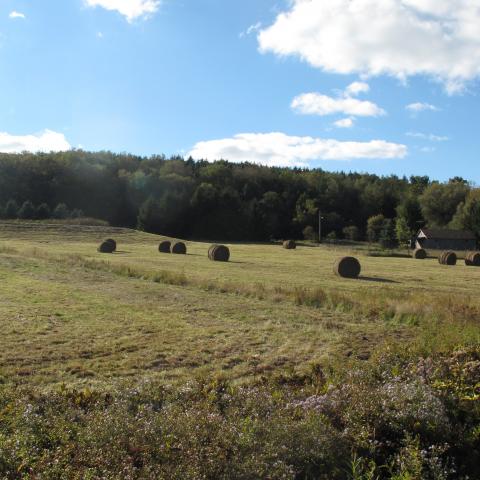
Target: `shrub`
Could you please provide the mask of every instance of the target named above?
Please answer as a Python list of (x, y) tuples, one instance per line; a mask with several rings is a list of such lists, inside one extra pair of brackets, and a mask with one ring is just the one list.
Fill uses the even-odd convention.
[(343, 233), (345, 238), (352, 241), (357, 241), (359, 238), (359, 230), (357, 226), (352, 225), (344, 228), (343, 229)]
[(53, 212), (53, 217), (57, 219), (65, 219), (69, 217), (70, 213), (66, 204), (62, 203), (61, 203), (56, 206), (56, 207)]
[(39, 220), (47, 219), (51, 217), (51, 211), (49, 207), (46, 203), (42, 203), (37, 207), (36, 212), (36, 218), (41, 219)]
[(303, 238), (306, 240), (314, 241), (318, 241), (318, 234), (312, 226), (308, 226), (304, 228), (302, 232), (303, 234)]
[(18, 217), (21, 219), (34, 219), (36, 215), (36, 210), (33, 204), (28, 199), (27, 202), (26, 200), (18, 211)]
[(10, 199), (7, 203), (4, 210), (4, 215), (6, 219), (13, 219), (18, 218), (18, 215), (19, 207), (16, 201), (12, 199)]

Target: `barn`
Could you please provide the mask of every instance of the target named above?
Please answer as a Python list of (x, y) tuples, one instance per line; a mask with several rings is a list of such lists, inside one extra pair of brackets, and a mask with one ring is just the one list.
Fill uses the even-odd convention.
[(419, 230), (415, 238), (415, 247), (418, 248), (428, 249), (451, 250), (461, 251), (464, 250), (475, 250), (477, 242), (475, 234), (470, 231), (455, 230), (435, 229), (424, 228)]

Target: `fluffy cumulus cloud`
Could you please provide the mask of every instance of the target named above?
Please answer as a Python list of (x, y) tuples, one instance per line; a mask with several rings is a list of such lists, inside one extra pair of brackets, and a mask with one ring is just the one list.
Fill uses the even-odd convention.
[(37, 134), (18, 136), (9, 134), (5, 132), (0, 132), (0, 152), (5, 153), (20, 153), (25, 151), (34, 152), (66, 151), (71, 149), (70, 145), (63, 134), (49, 130), (45, 130)]
[[(323, 116), (337, 114), (342, 114), (352, 116), (366, 116), (377, 117), (385, 114), (385, 111), (374, 103), (353, 98), (362, 93), (367, 93), (370, 89), (369, 84), (362, 82), (353, 82), (337, 97), (332, 97), (315, 92), (302, 94), (295, 97), (291, 104), (291, 108), (298, 113)], [(345, 119), (334, 123), (338, 126), (349, 127), (353, 126), (353, 119)]]
[(9, 18), (14, 19), (24, 19), (26, 18), (25, 14), (16, 11), (12, 11), (9, 15)]
[(367, 142), (340, 141), (336, 140), (308, 137), (291, 136), (278, 132), (270, 133), (244, 133), (238, 134), (231, 138), (198, 142), (188, 154), (195, 159), (204, 159), (212, 161), (220, 159), (225, 159), (235, 162), (248, 162), (271, 166), (284, 166), (291, 167), (296, 166), (307, 167), (311, 161), (324, 160), (384, 159), (403, 158), (407, 153), (407, 146), (399, 144), (391, 143), (381, 140), (374, 140)]
[(354, 125), (354, 119), (352, 118), (342, 118), (344, 119), (340, 119), (334, 122), (333, 125), (338, 128), (352, 128)]
[(160, 0), (85, 0), (86, 5), (92, 7), (101, 7), (108, 10), (116, 11), (126, 17), (129, 22), (131, 22), (139, 18), (144, 18), (156, 13), (160, 5)]
[(357, 81), (352, 83), (346, 88), (345, 93), (346, 96), (356, 96), (362, 93), (368, 93), (370, 90), (368, 83), (362, 82)]
[(363, 101), (355, 98), (347, 97), (334, 98), (318, 93), (306, 93), (295, 97), (291, 105), (292, 109), (301, 114), (309, 114), (322, 116), (336, 114), (340, 114), (356, 116), (370, 116), (377, 117), (385, 114), (385, 111), (370, 101)]
[(407, 105), (405, 108), (409, 111), (413, 113), (418, 113), (426, 111), (438, 111), (439, 109), (435, 106), (434, 105), (422, 102), (417, 102)]
[(463, 88), (467, 82), (480, 76), (480, 0), (293, 0), (288, 10), (278, 15), (274, 23), (259, 32), (258, 38), (260, 50), (282, 56), (295, 55), (312, 65), (329, 72), (344, 74), (355, 73), (370, 76), (387, 74), (403, 79), (415, 75), (427, 75), (443, 82), (450, 94)]

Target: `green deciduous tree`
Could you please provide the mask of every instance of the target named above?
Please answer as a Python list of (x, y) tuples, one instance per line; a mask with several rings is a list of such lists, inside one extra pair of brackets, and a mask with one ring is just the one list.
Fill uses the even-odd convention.
[(418, 196), (413, 194), (409, 194), (404, 197), (399, 204), (396, 209), (397, 216), (403, 218), (408, 226), (412, 234), (413, 233), (423, 226), (424, 220)]
[(395, 226), (396, 238), (400, 246), (409, 246), (412, 234), (411, 230), (405, 218), (403, 217), (397, 217), (395, 222)]
[(456, 229), (464, 229), (473, 231), (480, 240), (480, 189), (475, 189), (470, 191), (465, 201), (458, 205), (457, 211), (452, 220), (450, 227)]
[(149, 197), (140, 207), (137, 219), (137, 229), (148, 232), (155, 232), (157, 229), (161, 221), (160, 214), (159, 209), (160, 211), (159, 205), (153, 197)]
[(457, 181), (446, 184), (435, 183), (426, 188), (419, 199), (422, 213), (429, 226), (436, 226), (443, 227), (449, 224), (457, 210), (459, 204), (465, 201), (470, 188), (467, 184)]
[(379, 242), (382, 248), (393, 248), (397, 245), (397, 241), (395, 229), (395, 224), (393, 220), (388, 218), (384, 220), (381, 232), (380, 231)]
[(385, 218), (382, 214), (378, 214), (369, 218), (367, 222), (367, 237), (369, 242), (376, 242), (378, 241), (384, 224)]

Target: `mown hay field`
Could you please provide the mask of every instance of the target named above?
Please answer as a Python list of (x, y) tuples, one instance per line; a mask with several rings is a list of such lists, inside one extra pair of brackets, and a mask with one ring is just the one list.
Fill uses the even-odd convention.
[[(127, 379), (161, 379), (169, 382), (218, 373), (235, 382), (242, 382), (283, 371), (302, 371), (332, 359), (367, 359), (385, 342), (414, 342), (420, 332), (438, 318), (449, 321), (453, 328), (432, 329), (431, 340), (438, 348), (452, 336), (468, 335), (478, 340), (480, 268), (467, 267), (460, 261), (455, 267), (440, 265), (434, 257), (420, 261), (410, 258), (369, 257), (363, 249), (354, 250), (343, 247), (298, 245), (296, 250), (284, 250), (280, 244), (227, 244), (231, 254), (229, 263), (209, 261), (207, 254), (210, 243), (187, 242), (187, 255), (159, 254), (158, 247), (163, 237), (125, 229), (4, 223), (0, 225), (0, 326), (0, 375), (7, 381), (50, 389), (62, 384), (108, 386)], [(351, 254), (360, 260), (362, 271), (359, 280), (343, 279), (333, 274), (334, 260)], [(98, 245), (107, 238), (116, 239), (118, 249), (112, 255), (97, 252)]]

